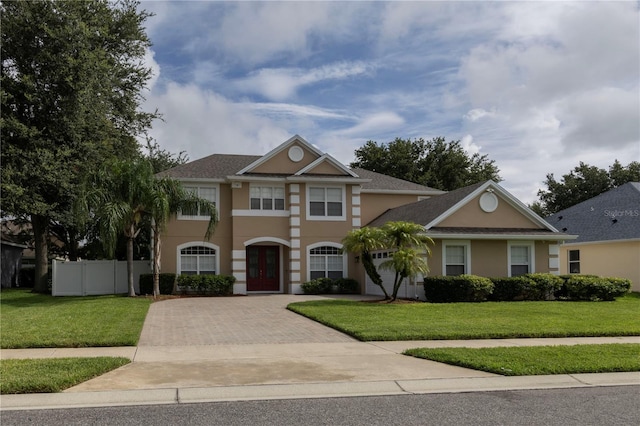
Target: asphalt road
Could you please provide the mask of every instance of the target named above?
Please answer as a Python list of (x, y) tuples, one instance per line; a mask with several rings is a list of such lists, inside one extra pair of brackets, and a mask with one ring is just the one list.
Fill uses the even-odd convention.
[(3, 426), (18, 425), (263, 425), (472, 425), (581, 425), (640, 425), (640, 385), (615, 387), (514, 391), (364, 397), (253, 401), (97, 408), (17, 411), (0, 411), (0, 421)]

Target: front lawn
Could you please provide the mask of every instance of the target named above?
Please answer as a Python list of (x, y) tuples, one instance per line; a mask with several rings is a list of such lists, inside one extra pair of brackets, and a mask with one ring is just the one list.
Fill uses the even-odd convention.
[(590, 373), (623, 372), (640, 371), (640, 344), (600, 344), (594, 345), (514, 347), (478, 348), (419, 348), (406, 350), (403, 354), (435, 361), (507, 376)]
[(43, 359), (12, 359), (0, 361), (0, 394), (47, 393), (58, 392), (103, 374), (131, 362), (128, 358), (116, 357), (96, 357), (94, 358), (65, 358)]
[(28, 290), (20, 289), (3, 289), (0, 295), (0, 321), (2, 325), (0, 339), (0, 348), (82, 347), (121, 346), (133, 346), (137, 344), (148, 309), (151, 302), (148, 298), (131, 298), (118, 295), (74, 297), (57, 297), (32, 293)]
[(511, 338), (520, 338), (640, 335), (640, 322), (637, 317), (640, 310), (640, 294), (632, 293), (611, 302), (499, 302), (439, 304), (421, 303), (390, 304), (341, 300), (324, 300), (292, 303), (287, 308), (364, 341)]

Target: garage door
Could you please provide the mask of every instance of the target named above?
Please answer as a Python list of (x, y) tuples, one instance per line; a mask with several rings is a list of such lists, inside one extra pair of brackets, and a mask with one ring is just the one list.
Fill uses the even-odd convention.
[[(378, 251), (372, 253), (373, 261), (382, 279), (384, 287), (388, 294), (392, 294), (395, 275), (394, 270), (383, 270), (379, 268), (380, 264), (389, 259), (390, 255), (390, 251)], [(397, 295), (400, 298), (425, 300), (424, 289), (422, 285), (422, 275), (415, 278), (415, 284), (406, 279), (405, 279), (401, 285)], [(366, 275), (366, 294), (384, 297), (384, 294), (381, 288), (370, 280), (371, 279)]]

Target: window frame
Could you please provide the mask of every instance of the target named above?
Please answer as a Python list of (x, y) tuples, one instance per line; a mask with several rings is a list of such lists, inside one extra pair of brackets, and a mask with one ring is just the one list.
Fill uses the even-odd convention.
[[(182, 183), (184, 189), (187, 190), (193, 188), (197, 190), (198, 197), (203, 198), (200, 194), (201, 189), (212, 189), (215, 191), (214, 200), (212, 200), (218, 212), (220, 211), (220, 205), (219, 201), (220, 195), (220, 189), (219, 185), (207, 184), (202, 184), (189, 182)], [(200, 205), (198, 205), (198, 215), (189, 215), (183, 214), (181, 209), (176, 216), (178, 220), (209, 220), (211, 216), (207, 215), (200, 215)]]
[[(215, 268), (215, 275), (220, 275), (220, 248), (216, 245), (208, 242), (198, 241), (191, 241), (178, 245), (176, 249), (176, 275), (182, 275), (182, 250), (187, 248), (196, 247), (205, 247), (211, 249), (215, 251), (215, 256), (214, 260)], [(196, 275), (200, 275), (199, 260), (195, 276)], [(188, 275), (194, 275), (193, 273)]]
[[(306, 219), (309, 221), (346, 221), (347, 202), (346, 197), (346, 186), (342, 185), (306, 184)], [(324, 189), (324, 215), (311, 215), (311, 189)], [(328, 216), (328, 203), (330, 202), (328, 199), (328, 189), (339, 189), (341, 192), (341, 215)]]
[(508, 258), (507, 263), (508, 273), (508, 277), (514, 276), (512, 273), (512, 266), (522, 266), (522, 264), (513, 264), (512, 259), (512, 247), (527, 247), (528, 251), (528, 264), (529, 268), (527, 273), (535, 273), (535, 241), (509, 241), (507, 245), (507, 256)]
[(442, 242), (442, 276), (449, 276), (447, 273), (447, 266), (449, 265), (447, 262), (447, 247), (463, 247), (464, 251), (464, 260), (463, 267), (464, 265), (464, 270), (463, 274), (471, 274), (471, 244), (470, 240), (446, 240)]
[[(286, 205), (286, 190), (284, 185), (269, 185), (251, 184), (249, 188), (249, 210), (253, 212), (283, 212), (287, 210)], [(264, 209), (264, 200), (267, 200), (262, 195), (263, 189), (267, 189), (267, 188), (271, 190), (272, 194), (270, 199), (272, 208), (270, 209)], [(255, 197), (252, 197), (252, 191), (255, 189), (259, 189), (260, 193), (259, 202), (260, 208), (253, 208), (252, 202)], [(278, 199), (282, 199), (282, 209), (276, 209), (276, 200), (280, 200)], [(282, 190), (282, 198), (276, 198), (275, 194), (277, 189)]]
[[(328, 247), (335, 248), (341, 250), (343, 246), (341, 244), (332, 242), (319, 242), (306, 246), (306, 273), (307, 281), (311, 281), (311, 256), (325, 256), (325, 277), (328, 276), (327, 259), (328, 256), (336, 256), (333, 254), (316, 254), (312, 255), (311, 252), (314, 249), (324, 247)], [(348, 277), (348, 258), (346, 253), (342, 253), (342, 277)]]
[[(580, 259), (580, 250), (578, 249), (572, 249), (574, 250), (569, 250), (567, 251), (568, 273), (571, 274), (580, 274), (580, 268), (581, 270), (580, 264), (581, 260)], [(573, 253), (577, 253), (577, 260), (572, 260), (571, 258), (571, 254)], [(572, 266), (575, 266), (573, 265), (577, 265), (577, 270), (576, 272), (572, 271)]]

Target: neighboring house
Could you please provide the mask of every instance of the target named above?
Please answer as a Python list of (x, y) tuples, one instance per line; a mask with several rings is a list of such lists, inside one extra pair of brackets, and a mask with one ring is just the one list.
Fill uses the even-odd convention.
[(171, 169), (159, 174), (177, 179), (200, 196), (216, 203), (220, 221), (211, 240), (203, 241), (208, 215), (199, 209), (183, 211), (168, 224), (162, 243), (162, 271), (183, 274), (215, 273), (235, 275), (234, 294), (263, 293), (301, 293), (301, 283), (319, 277), (352, 277), (364, 285), (364, 273), (356, 257), (341, 253), (341, 241), (350, 230), (359, 228), (390, 208), (414, 202), (422, 198), (440, 195), (442, 191), (361, 169), (350, 169), (296, 135), (263, 156), (215, 154)]
[[(389, 221), (410, 221), (424, 225), (427, 235), (433, 239), (432, 254), (429, 259), (430, 275), (448, 275), (471, 274), (488, 277), (514, 276), (538, 272), (559, 274), (559, 245), (565, 240), (575, 239), (577, 236), (564, 234), (536, 214), (494, 181), (488, 181), (458, 189), (436, 197), (391, 209), (372, 221), (369, 226), (380, 226)], [(406, 286), (398, 293), (404, 297), (424, 296), (424, 292), (419, 279), (416, 287)], [(367, 281), (367, 292), (378, 294), (377, 286)], [(388, 254), (383, 252), (376, 255), (380, 263)], [(394, 282), (390, 273), (385, 282)]]
[[(215, 154), (168, 170), (159, 174), (177, 179), (200, 196), (216, 203), (219, 215), (219, 224), (211, 241), (203, 241), (208, 217), (202, 210), (183, 211), (169, 223), (163, 238), (162, 253), (162, 271), (183, 274), (231, 274), (237, 278), (233, 293), (301, 293), (301, 283), (317, 277), (352, 277), (361, 283), (363, 292), (375, 293), (375, 289), (365, 285), (366, 277), (358, 257), (341, 253), (341, 241), (349, 231), (369, 224), (380, 225), (388, 220), (409, 220), (426, 225), (428, 234), (437, 241), (430, 263), (433, 274), (473, 273), (488, 276), (503, 276), (528, 272), (557, 271), (558, 242), (571, 237), (560, 233), (495, 183), (487, 182), (449, 193), (362, 169), (350, 169), (296, 135), (265, 155), (261, 156)], [(389, 253), (379, 252), (375, 256), (381, 261)]]
[(0, 240), (0, 262), (1, 266), (0, 281), (0, 286), (3, 288), (17, 287), (21, 284), (19, 278), (22, 265), (22, 260), (23, 252), (27, 247), (26, 245), (8, 241)]
[(564, 232), (580, 235), (576, 240), (563, 244), (560, 249), (560, 269), (562, 274), (573, 273), (588, 274), (626, 278), (632, 280), (632, 291), (640, 291), (640, 182), (630, 182), (608, 191), (590, 199), (558, 212), (546, 219), (553, 225)]

